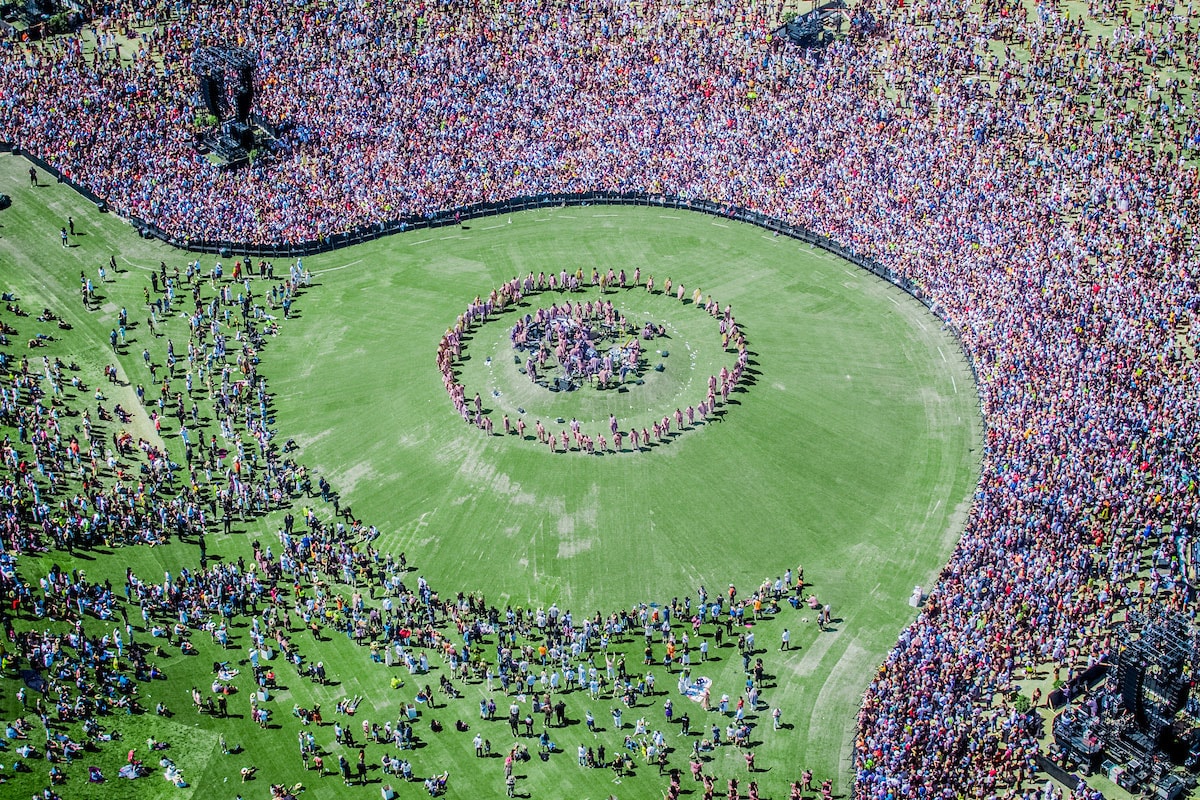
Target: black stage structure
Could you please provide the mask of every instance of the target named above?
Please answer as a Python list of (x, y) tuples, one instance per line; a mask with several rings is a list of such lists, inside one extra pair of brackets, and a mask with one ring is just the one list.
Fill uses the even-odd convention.
[(840, 30), (842, 20), (848, 7), (845, 0), (829, 0), (824, 4), (796, 17), (782, 25), (773, 32), (774, 36), (796, 45), (807, 48), (818, 48), (833, 40), (835, 34), (827, 28), (835, 25)]
[(54, 35), (67, 33), (78, 29), (84, 18), (84, 6), (77, 0), (9, 0), (0, 4), (0, 33), (15, 39), (23, 37), (36, 40)]
[(1191, 697), (1192, 684), (1200, 663), (1200, 629), (1180, 613), (1156, 608), (1150, 612), (1130, 611), (1125, 622), (1118, 625), (1115, 632), (1118, 649), (1113, 662), (1097, 664), (1049, 698), (1053, 707), (1067, 706), (1054, 718), (1050, 759), (1059, 767), (1089, 775), (1100, 772), (1129, 792), (1151, 794), (1159, 800), (1174, 800), (1196, 785), (1200, 762), (1200, 702)]
[(257, 57), (249, 48), (232, 46), (208, 46), (198, 50), (193, 57), (192, 70), (199, 82), (199, 103), (216, 123), (196, 139), (196, 149), (221, 168), (232, 168), (248, 164), (255, 153), (267, 154), (278, 146), (276, 129), (253, 112), (254, 86)]

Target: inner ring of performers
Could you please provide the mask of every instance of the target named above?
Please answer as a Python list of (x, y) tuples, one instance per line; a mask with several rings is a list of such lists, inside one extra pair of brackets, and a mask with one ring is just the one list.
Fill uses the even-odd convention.
[(667, 335), (665, 326), (647, 322), (639, 326), (632, 323), (608, 301), (566, 301), (524, 314), (512, 328), (509, 335), (521, 370), (534, 384), (553, 391), (574, 390), (587, 386), (606, 389), (641, 380), (649, 365), (642, 344)]

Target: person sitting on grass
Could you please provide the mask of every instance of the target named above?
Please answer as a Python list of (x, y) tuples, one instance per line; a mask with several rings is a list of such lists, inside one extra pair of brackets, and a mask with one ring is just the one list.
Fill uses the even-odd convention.
[(440, 775), (428, 778), (425, 782), (425, 787), (431, 797), (442, 796), (445, 792), (447, 787), (449, 774), (447, 770)]
[(164, 778), (169, 782), (179, 788), (183, 788), (188, 785), (184, 779), (182, 772), (171, 762), (164, 770)]

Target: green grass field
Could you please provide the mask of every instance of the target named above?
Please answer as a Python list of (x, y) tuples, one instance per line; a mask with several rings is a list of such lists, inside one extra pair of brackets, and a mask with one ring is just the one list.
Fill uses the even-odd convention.
[[(790, 610), (754, 627), (772, 681), (762, 700), (782, 709), (788, 729), (774, 733), (764, 707), (754, 737), (764, 797), (781, 797), (804, 766), (848, 791), (855, 711), (871, 674), (915, 611), (906, 604), (914, 584), (929, 585), (959, 535), (978, 472), (979, 414), (970, 374), (954, 341), (924, 308), (896, 288), (823, 252), (742, 224), (662, 209), (589, 207), (548, 210), (472, 221), (468, 229), (417, 231), (303, 261), (315, 279), (261, 355), (276, 403), (274, 422), (281, 438), (296, 438), (299, 460), (328, 478), (357, 516), (380, 527), (379, 548), (400, 553), (441, 592), (482, 591), (490, 603), (531, 608), (556, 603), (580, 616), (736, 585), (743, 593), (801, 563), (820, 600), (832, 603), (835, 629), (819, 634), (807, 613)], [(752, 379), (718, 417), (645, 452), (552, 454), (534, 441), (485, 435), (456, 416), (435, 365), (436, 343), (472, 299), (517, 274), (610, 267), (681, 282), (731, 306), (750, 343)], [(160, 261), (180, 269), (192, 256), (148, 240), (60, 185), (28, 188), (26, 161), (0, 155), (0, 189), (14, 196), (14, 206), (0, 213), (0, 287), (34, 313), (49, 306), (74, 326), (34, 353), (76, 361), (88, 386), (102, 383), (101, 367), (113, 359), (107, 336), (122, 305), (139, 321), (118, 361), (127, 387), (110, 387), (109, 398), (136, 409), (132, 385), (150, 380), (140, 358), (144, 346), (160, 361), (169, 336), (180, 349), (188, 336), (182, 319), (168, 321), (161, 340), (147, 336), (142, 290)], [(193, 788), (178, 791), (158, 778), (88, 787), (77, 762), (68, 785), (72, 796), (235, 796), (238, 768), (252, 762), (262, 769), (243, 795), (266, 798), (268, 784), (305, 782), (316, 797), (366, 795), (300, 769), (291, 704), (332, 706), (345, 694), (366, 697), (354, 722), (392, 719), (417, 690), (413, 680), (392, 691), (389, 671), (340, 633), (319, 643), (301, 640), (306, 656), (334, 666), (337, 686), (319, 687), (281, 667), (282, 689), (270, 703), (277, 727), (262, 733), (245, 719), (217, 720), (191, 712), (187, 688), (207, 684), (215, 651), (200, 637), (200, 657), (169, 656), (162, 664), (170, 680), (142, 689), (150, 706), (162, 696), (179, 713), (170, 721), (130, 716), (129, 748), (160, 724)], [(704, 395), (707, 375), (734, 356), (721, 350), (714, 320), (692, 305), (633, 288), (606, 295), (627, 317), (667, 325), (671, 337), (653, 344), (652, 362), (665, 366), (628, 391), (552, 393), (530, 386), (511, 361), (509, 313), (478, 330), (467, 346), (462, 379), (494, 412), (534, 420), (578, 417), (592, 434), (602, 432), (610, 412), (638, 427)], [(614, 703), (566, 695), (571, 726), (550, 731), (564, 753), (524, 765), (517, 790), (530, 796), (653, 797), (666, 785), (650, 767), (616, 785), (610, 772), (579, 769), (573, 753), (580, 742), (620, 748), (607, 713)], [(450, 769), (453, 796), (502, 796), (501, 763), (476, 761), (469, 742), (479, 726), (500, 750), (512, 742), (505, 724), (478, 722), (482, 684), (467, 684), (464, 698), (432, 713), (446, 721), (468, 720), (472, 733), (428, 733), (411, 757), (418, 776)], [(128, 564), (149, 580), (198, 560), (194, 543), (89, 553), (70, 564), (63, 553), (21, 560), (22, 574), (34, 581), (55, 561), (119, 583)], [(273, 543), (280, 513), (210, 537), (209, 551), (227, 559), (248, 556), (252, 539)], [(714, 695), (738, 696), (744, 681), (738, 652), (727, 646), (716, 661), (693, 671), (713, 678)], [(113, 255), (119, 264), (98, 311), (84, 311), (78, 296), (79, 272), (92, 276)], [(706, 769), (747, 778), (740, 753), (721, 747)], [(43, 761), (11, 781), (14, 797), (46, 785)], [(662, 727), (664, 693), (625, 715), (626, 732), (639, 714)], [(694, 730), (711, 725), (659, 669), (659, 685), (691, 712)], [(88, 758), (114, 776), (125, 744)], [(671, 730), (672, 766), (685, 768), (690, 742)], [(0, 714), (16, 714), (15, 681), (0, 684)], [(57, 232), (70, 214), (81, 234), (62, 249)], [(594, 739), (579, 722), (589, 708), (607, 729)], [(247, 752), (223, 757), (215, 744), (220, 733)], [(781, 655), (778, 635), (787, 625), (798, 648)], [(641, 636), (621, 646), (640, 665)], [(249, 680), (230, 706), (245, 714)], [(143, 411), (133, 426), (140, 435), (153, 436)], [(560, 299), (547, 292), (520, 313)], [(384, 746), (370, 745), (367, 760), (376, 765)], [(23, 317), (22, 338), (39, 324)]]

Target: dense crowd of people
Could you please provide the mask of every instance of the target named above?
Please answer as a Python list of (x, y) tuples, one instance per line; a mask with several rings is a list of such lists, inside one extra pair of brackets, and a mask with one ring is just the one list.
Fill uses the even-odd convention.
[[(1200, 55), (1199, 17), (1192, 6), (1091, 3), (1083, 16), (1058, 5), (989, 0), (974, 8), (936, 0), (896, 4), (867, 1), (877, 32), (833, 43), (819, 57), (769, 40), (779, 9), (758, 4), (585, 2), (565, 7), (515, 0), (496, 7), (441, 3), (383, 7), (363, 1), (290, 6), (195, 4), (150, 35), (131, 40), (125, 31), (167, 7), (116, 2), (95, 26), (102, 48), (91, 50), (80, 36), (6, 48), (0, 67), (0, 135), (42, 156), (123, 213), (148, 219), (180, 237), (278, 242), (311, 239), (363, 224), (519, 195), (601, 189), (666, 193), (744, 206), (832, 237), (913, 282), (960, 336), (977, 376), (987, 434), (983, 472), (964, 535), (917, 621), (902, 636), (865, 694), (855, 751), (857, 792), (865, 798), (998, 792), (1030, 776), (1035, 743), (1015, 710), (996, 702), (1028, 664), (1055, 664), (1069, 672), (1106, 654), (1106, 621), (1149, 591), (1166, 603), (1193, 610), (1197, 369), (1193, 348), (1197, 307), (1200, 119), (1190, 99)], [(260, 113), (291, 125), (283, 151), (243, 172), (213, 171), (192, 150), (194, 89), (187, 65), (191, 47), (244, 41), (258, 52)], [(1151, 549), (1172, 565), (1148, 587), (1130, 588)], [(249, 380), (232, 417), (253, 421), (255, 384)]]

